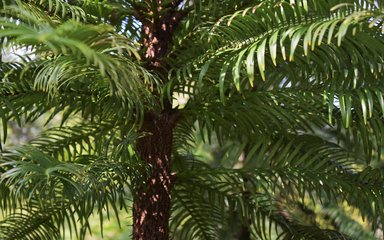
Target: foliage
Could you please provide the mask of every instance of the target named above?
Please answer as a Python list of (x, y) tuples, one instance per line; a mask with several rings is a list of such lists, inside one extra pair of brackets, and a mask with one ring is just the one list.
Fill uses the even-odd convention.
[[(374, 239), (384, 224), (384, 196), (382, 166), (382, 148), (384, 137), (384, 98), (383, 77), (384, 47), (383, 29), (384, 0), (238, 0), (180, 0), (177, 9), (185, 16), (174, 31), (171, 48), (163, 60), (168, 77), (150, 67), (145, 56), (141, 21), (155, 17), (159, 3), (165, 12), (172, 10), (173, 1), (121, 1), (3, 0), (0, 4), (0, 35), (3, 57), (0, 63), (0, 114), (2, 126), (1, 141), (6, 141), (9, 122), (13, 121), (22, 126), (47, 114), (49, 122), (56, 117), (62, 118), (59, 126), (47, 129), (27, 144), (13, 148), (3, 147), (0, 159), (0, 209), (4, 219), (0, 221), (0, 239), (59, 239), (69, 228), (71, 236), (83, 239), (90, 230), (89, 217), (94, 213), (98, 214), (102, 230), (105, 216), (116, 214), (122, 209), (129, 211), (129, 198), (135, 195), (134, 187), (151, 168), (138, 159), (134, 143), (144, 136), (140, 129), (145, 113), (152, 111), (162, 112), (166, 100), (181, 96), (188, 102), (178, 106), (182, 116), (174, 130), (172, 165), (176, 177), (172, 196), (173, 205), (170, 225), (174, 239), (232, 239), (244, 228), (256, 239)], [(198, 144), (210, 144), (214, 163), (195, 154)], [(344, 204), (358, 212), (357, 216), (349, 217)], [(4, 54), (19, 53), (15, 59), (6, 61)]]

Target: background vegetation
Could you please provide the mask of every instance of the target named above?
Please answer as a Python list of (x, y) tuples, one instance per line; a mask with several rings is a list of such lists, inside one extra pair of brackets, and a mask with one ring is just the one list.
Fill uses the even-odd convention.
[(118, 232), (134, 239), (378, 239), (383, 238), (384, 210), (383, 166), (384, 112), (383, 65), (384, 47), (384, 1), (358, 0), (183, 0), (135, 0), (104, 1), (96, 0), (2, 0), (0, 4), (0, 35), (2, 54), (0, 65), (0, 114), (2, 149), (0, 160), (0, 239), (90, 239), (90, 232), (118, 240)]

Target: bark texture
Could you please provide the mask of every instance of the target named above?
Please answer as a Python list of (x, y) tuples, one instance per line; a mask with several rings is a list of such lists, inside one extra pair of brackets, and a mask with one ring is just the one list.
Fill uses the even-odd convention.
[(137, 148), (140, 154), (141, 159), (145, 160), (151, 167), (151, 171), (150, 175), (146, 177), (145, 183), (137, 187), (137, 196), (134, 201), (133, 212), (133, 239), (138, 240), (165, 240), (169, 238), (169, 228), (168, 223), (170, 215), (171, 198), (170, 191), (173, 183), (170, 166), (172, 139), (172, 131), (174, 124), (173, 114), (165, 113), (158, 115), (154, 113), (147, 113), (144, 120), (144, 124), (142, 127), (142, 132), (147, 135), (138, 141)]
[[(250, 240), (251, 238), (251, 232), (249, 226), (250, 224), (251, 226), (251, 219), (248, 219), (247, 224), (243, 222), (238, 233), (236, 237), (234, 238), (237, 240)], [(243, 153), (240, 156), (234, 168), (238, 169), (242, 169), (243, 168), (245, 163), (245, 158), (246, 160), (249, 150), (249, 145), (247, 144), (244, 149)], [(243, 198), (247, 200), (248, 201), (250, 200), (251, 194), (248, 189), (247, 190), (245, 186), (242, 194)], [(245, 184), (250, 180), (245, 176), (243, 176), (243, 180)]]
[(153, 17), (152, 18), (143, 20), (143, 28), (142, 26), (143, 34), (143, 44), (146, 50), (145, 53), (145, 58), (150, 60), (150, 66), (160, 73), (167, 73), (166, 65), (165, 67), (161, 60), (168, 52), (172, 43), (172, 35), (175, 29), (185, 14), (177, 9), (177, 5), (182, 1), (175, 1), (171, 2), (167, 5), (161, 5), (162, 0), (157, 0), (158, 4), (156, 8), (152, 9), (150, 13)]
[[(145, 181), (136, 186), (136, 194), (133, 205), (133, 240), (169, 240), (169, 224), (171, 201), (171, 190), (173, 183), (171, 171), (172, 133), (174, 127), (178, 119), (179, 114), (177, 110), (173, 110), (171, 100), (164, 99), (164, 108), (160, 113), (153, 111), (149, 111), (145, 113), (143, 126), (139, 131), (146, 136), (139, 139), (136, 148), (140, 156), (141, 160), (146, 162), (151, 168), (151, 172), (144, 177)], [(148, 60), (148, 67), (158, 73), (164, 83), (168, 74), (167, 67), (162, 60), (169, 51), (172, 43), (172, 35), (183, 14), (179, 13), (178, 6), (183, 0), (168, 1), (154, 0), (151, 3), (151, 9), (140, 9), (139, 5), (137, 18), (142, 22), (142, 36), (143, 52), (144, 58)], [(154, 93), (156, 96), (156, 89)]]

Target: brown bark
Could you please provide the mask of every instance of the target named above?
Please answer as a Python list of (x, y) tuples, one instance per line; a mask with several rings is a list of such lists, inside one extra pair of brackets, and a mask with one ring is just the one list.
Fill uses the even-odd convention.
[(240, 231), (239, 235), (237, 239), (240, 240), (250, 240), (251, 238), (251, 234), (249, 229), (250, 228), (246, 226), (242, 226), (240, 230)]
[[(236, 237), (234, 238), (237, 240), (250, 240), (251, 238), (251, 231), (249, 227), (251, 223), (251, 219), (248, 219), (247, 223), (242, 223), (240, 227), (240, 229)], [(247, 157), (249, 150), (249, 145), (247, 144), (244, 149), (238, 160), (237, 164), (235, 164), (234, 168), (237, 169), (242, 169), (244, 166), (246, 157)], [(251, 194), (248, 189), (244, 186), (244, 190), (243, 191), (242, 196), (246, 202), (250, 201)], [(250, 180), (244, 174), (243, 179), (243, 180), (245, 184)]]
[(159, 5), (149, 13), (154, 17), (142, 19), (143, 27), (142, 26), (143, 34), (143, 45), (145, 48), (145, 58), (149, 60), (151, 67), (157, 71), (161, 74), (167, 73), (166, 66), (163, 65), (161, 61), (162, 59), (168, 52), (172, 42), (172, 35), (175, 29), (183, 17), (185, 13), (182, 12), (176, 9), (177, 5), (179, 1), (175, 1), (170, 4), (165, 12), (164, 7), (160, 6), (161, 0), (157, 0)]
[(157, 114), (152, 112), (147, 113), (144, 118), (144, 123), (141, 130), (146, 136), (140, 138), (137, 144), (137, 149), (142, 160), (146, 161), (149, 165), (151, 170), (149, 176), (145, 176), (144, 184), (140, 184), (136, 187), (137, 191), (133, 206), (133, 240), (169, 240), (169, 229), (168, 222), (170, 217), (171, 197), (170, 191), (173, 184), (173, 179), (170, 166), (172, 146), (172, 131), (179, 117), (179, 113), (175, 111), (171, 112), (165, 112), (161, 114)]
[[(143, 173), (144, 181), (136, 185), (136, 189), (133, 206), (133, 240), (169, 240), (169, 227), (168, 223), (170, 218), (171, 196), (170, 192), (173, 184), (173, 180), (171, 172), (172, 132), (175, 125), (179, 117), (179, 112), (172, 109), (171, 100), (164, 99), (164, 110), (160, 113), (149, 111), (145, 113), (143, 125), (139, 131), (145, 136), (138, 140), (136, 148), (141, 160), (147, 163), (151, 169), (150, 173)], [(182, 15), (176, 8), (183, 0), (177, 0), (169, 2), (167, 6), (161, 5), (163, 0), (151, 0), (151, 9), (137, 9), (139, 13), (138, 19), (142, 22), (143, 45), (144, 49), (144, 56), (148, 61), (149, 68), (157, 72), (159, 76), (163, 78), (164, 83), (168, 74), (167, 67), (162, 60), (168, 52), (171, 45), (172, 35), (178, 23), (180, 22)]]

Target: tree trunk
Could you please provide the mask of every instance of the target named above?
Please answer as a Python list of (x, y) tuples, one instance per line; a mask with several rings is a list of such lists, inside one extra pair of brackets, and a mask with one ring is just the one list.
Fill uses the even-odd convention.
[[(173, 183), (171, 171), (172, 133), (174, 127), (179, 117), (179, 112), (172, 108), (172, 99), (163, 99), (164, 108), (163, 113), (147, 112), (144, 117), (144, 123), (140, 130), (145, 136), (139, 139), (136, 148), (142, 161), (146, 162), (151, 168), (151, 172), (144, 177), (144, 182), (137, 183), (133, 206), (133, 240), (169, 240), (169, 224), (171, 201), (171, 190)], [(161, 0), (152, 0), (152, 9), (141, 9), (138, 7), (139, 12), (137, 18), (142, 22), (143, 45), (145, 52), (144, 58), (148, 60), (148, 68), (153, 70), (162, 78), (163, 82), (167, 81), (168, 70), (166, 65), (162, 61), (168, 52), (172, 42), (172, 34), (183, 16), (177, 9), (182, 0), (174, 0), (166, 3)], [(154, 90), (154, 94), (157, 95), (157, 90)], [(148, 18), (148, 13), (152, 16)]]
[(133, 207), (133, 240), (169, 240), (169, 229), (168, 222), (170, 217), (171, 197), (170, 193), (173, 183), (170, 165), (172, 145), (172, 130), (175, 124), (177, 116), (177, 112), (157, 114), (150, 112), (145, 115), (141, 132), (146, 135), (138, 140), (137, 149), (142, 160), (149, 164), (150, 168), (150, 173), (146, 176), (144, 176), (146, 180), (142, 183), (137, 184)]
[(235, 239), (240, 240), (249, 240), (251, 239), (251, 235), (250, 230), (248, 226), (242, 226), (239, 233), (238, 238)]
[[(247, 219), (247, 223), (241, 223), (241, 225), (238, 233), (236, 237), (234, 238), (237, 240), (250, 240), (251, 238), (251, 231), (249, 227), (250, 224), (251, 226), (251, 219)], [(249, 150), (249, 145), (247, 144), (234, 167), (236, 169), (242, 169), (244, 166), (245, 160), (247, 157)], [(248, 189), (244, 186), (244, 190), (242, 194), (242, 196), (246, 202), (250, 201), (251, 194)], [(245, 176), (243, 176), (244, 185), (245, 184), (250, 180)]]

